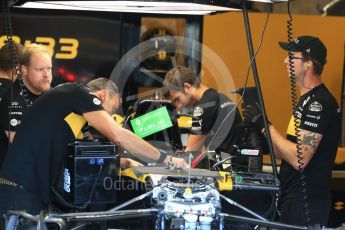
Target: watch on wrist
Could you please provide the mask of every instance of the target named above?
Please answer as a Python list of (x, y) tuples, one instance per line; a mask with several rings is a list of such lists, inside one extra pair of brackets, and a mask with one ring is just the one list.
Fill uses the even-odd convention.
[(156, 163), (161, 164), (163, 163), (166, 158), (167, 158), (168, 154), (162, 151), (160, 151), (160, 156), (158, 160), (157, 159)]

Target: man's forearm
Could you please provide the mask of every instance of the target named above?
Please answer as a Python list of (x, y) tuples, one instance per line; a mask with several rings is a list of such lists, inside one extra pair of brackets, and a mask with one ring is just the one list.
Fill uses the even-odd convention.
[(188, 164), (182, 159), (175, 158), (173, 157), (169, 157), (165, 154), (161, 154), (158, 149), (142, 139), (138, 137), (134, 134), (118, 125), (111, 116), (104, 111), (94, 111), (92, 112), (84, 113), (83, 115), (90, 125), (91, 125), (113, 142), (129, 152), (137, 156), (145, 159), (152, 162), (163, 163), (167, 165), (169, 161), (172, 161), (177, 167), (184, 168), (188, 167)]
[(276, 151), (277, 156), (281, 158), (290, 164), (294, 169), (299, 170), (303, 169), (308, 165), (312, 158), (322, 138), (322, 134), (317, 133), (306, 130), (301, 129), (298, 131), (299, 136), (300, 144), (299, 143), (300, 149), (297, 153), (297, 144), (288, 140), (284, 137), (279, 134), (275, 127), (271, 125), (270, 128), (270, 132), (273, 144), (277, 152)]
[(117, 133), (117, 142), (121, 147), (125, 149), (129, 152), (152, 162), (152, 161), (157, 162), (160, 157), (160, 153), (157, 148), (154, 147), (147, 142), (142, 139), (141, 139), (131, 132), (127, 130), (123, 129), (122, 128), (121, 133)]
[(273, 125), (270, 125), (269, 127), (272, 141), (275, 153), (277, 157), (282, 159), (287, 162), (292, 166), (295, 168), (297, 167), (298, 169), (297, 160), (297, 153), (296, 144), (288, 140), (279, 133)]
[(111, 116), (104, 111), (94, 111), (83, 114), (86, 119), (89, 123), (91, 125), (104, 135), (109, 139), (118, 145), (122, 148), (135, 155), (151, 161), (156, 161), (160, 158), (160, 153), (157, 148), (154, 147), (131, 132), (123, 128), (117, 124)]
[(204, 143), (207, 137), (206, 135), (197, 135), (191, 134), (190, 136), (189, 134), (187, 145), (185, 151), (201, 151), (204, 145)]

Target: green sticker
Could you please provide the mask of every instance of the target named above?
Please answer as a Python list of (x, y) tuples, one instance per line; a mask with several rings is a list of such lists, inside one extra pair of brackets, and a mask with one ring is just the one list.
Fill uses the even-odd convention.
[(167, 110), (165, 106), (161, 108), (157, 109), (145, 114), (130, 121), (135, 134), (142, 138), (163, 130), (168, 128), (172, 126), (172, 123)]

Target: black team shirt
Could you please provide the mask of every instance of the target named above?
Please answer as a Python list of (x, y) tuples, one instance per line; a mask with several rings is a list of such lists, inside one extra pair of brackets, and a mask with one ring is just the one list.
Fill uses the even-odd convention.
[(0, 78), (0, 103), (2, 100), (2, 98), (10, 87), (12, 83), (12, 80), (4, 78)]
[(50, 195), (51, 193), (50, 188), (56, 177), (62, 164), (64, 156), (67, 152), (67, 144), (73, 142), (82, 135), (81, 131), (86, 122), (82, 115), (84, 113), (94, 111), (103, 110), (100, 100), (94, 95), (89, 90), (85, 85), (74, 83), (69, 83), (60, 85), (49, 91), (37, 99), (27, 112), (19, 129), (16, 134), (16, 137), (8, 153), (1, 169), (0, 176), (23, 186), (27, 190), (35, 194), (41, 198), (43, 204), (48, 205), (51, 200)]
[[(23, 116), (26, 112), (28, 108), (28, 102), (26, 102), (22, 93), (21, 87), (18, 78), (13, 84), (13, 93), (9, 88), (3, 96), (0, 102), (0, 168), (5, 157), (7, 153), (9, 141), (5, 133), (5, 129), (7, 132), (10, 128), (10, 131), (16, 132), (22, 122)], [(40, 95), (36, 95), (32, 93), (24, 86), (27, 93), (27, 99), (33, 103)], [(10, 98), (12, 94), (12, 99)]]
[(208, 135), (204, 146), (208, 147), (209, 145), (209, 150), (215, 150), (225, 152), (229, 152), (232, 144), (238, 144), (240, 137), (241, 139), (240, 129), (236, 126), (242, 122), (241, 116), (234, 102), (233, 102), (227, 97), (211, 88), (204, 92), (201, 99), (198, 104), (194, 108), (193, 112), (192, 125), (192, 130), (193, 134), (200, 135)]
[[(330, 193), (332, 169), (336, 155), (339, 142), (340, 128), (341, 121), (339, 108), (336, 101), (325, 86), (323, 83), (302, 96), (298, 104), (296, 113), (295, 115), (300, 122), (300, 128), (309, 131), (324, 135), (323, 136), (311, 160), (304, 170), (308, 195), (310, 202), (318, 203), (328, 199)], [(279, 178), (281, 182), (282, 198), (297, 198), (302, 196), (301, 186), (299, 181), (300, 173), (293, 168), (287, 163), (287, 162), (282, 161)], [(297, 142), (294, 127), (293, 116), (290, 121), (287, 133), (287, 139), (295, 143)]]

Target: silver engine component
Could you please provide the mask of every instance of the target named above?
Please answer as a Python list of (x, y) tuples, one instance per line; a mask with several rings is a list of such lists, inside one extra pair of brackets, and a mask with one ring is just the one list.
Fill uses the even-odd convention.
[[(169, 220), (171, 225), (167, 229), (200, 229), (207, 230), (211, 229), (212, 222), (214, 221), (221, 210), (221, 206), (219, 193), (215, 187), (212, 179), (204, 179), (192, 178), (189, 180), (182, 178), (167, 177), (160, 180), (160, 185), (154, 188), (152, 197), (155, 205), (160, 211), (160, 220), (163, 222)], [(161, 229), (165, 229), (161, 224)]]

